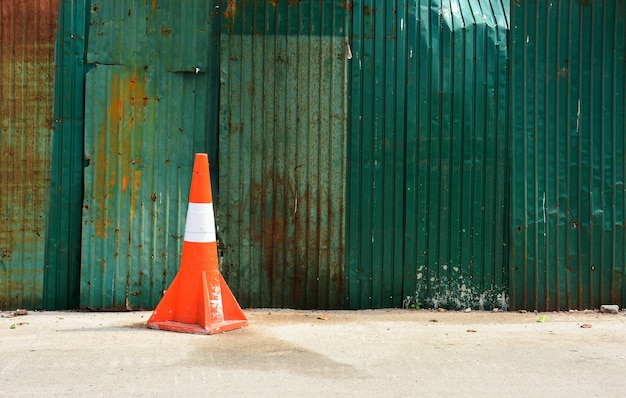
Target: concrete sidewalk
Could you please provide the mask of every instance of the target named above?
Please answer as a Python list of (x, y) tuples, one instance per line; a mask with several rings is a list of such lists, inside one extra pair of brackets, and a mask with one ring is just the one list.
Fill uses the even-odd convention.
[[(320, 311), (266, 310), (244, 310), (250, 321), (249, 327), (217, 335), (205, 336), (150, 330), (145, 327), (150, 312), (104, 313), (66, 312), (30, 312), (26, 315), (11, 317), (9, 312), (0, 313), (0, 397), (54, 396), (203, 397), (215, 396), (272, 397), (308, 396), (387, 397), (585, 396), (622, 397), (626, 394), (626, 318), (623, 311), (616, 315), (593, 313), (545, 313), (435, 312), (426, 310)], [(536, 322), (544, 314), (546, 322)]]

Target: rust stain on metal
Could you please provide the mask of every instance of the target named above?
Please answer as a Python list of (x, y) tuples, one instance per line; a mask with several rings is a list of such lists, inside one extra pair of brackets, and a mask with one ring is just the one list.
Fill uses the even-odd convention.
[(23, 1), (19, 0), (1, 0), (0, 6), (0, 155), (4, 158), (0, 163), (0, 203), (0, 245), (0, 308), (20, 306), (39, 306), (43, 283), (43, 261), (41, 254), (45, 249), (45, 224), (47, 208), (46, 198), (50, 188), (50, 133), (53, 125), (54, 75), (54, 56), (57, 24), (58, 0)]
[(2, 262), (3, 264), (6, 259), (7, 262), (11, 262), (12, 249), (8, 248), (2, 251), (2, 253), (1, 258), (2, 256)]
[[(123, 194), (129, 192), (129, 183), (133, 188), (130, 199), (131, 205), (131, 222), (134, 215), (141, 172), (133, 169), (140, 161), (140, 157), (134, 154), (140, 152), (142, 136), (134, 130), (142, 127), (137, 124), (145, 119), (145, 108), (152, 99), (147, 96), (144, 80), (138, 77), (137, 72), (133, 72), (130, 76), (125, 77), (116, 72), (112, 77), (107, 112), (107, 119), (100, 124), (95, 160), (99, 164), (104, 165), (102, 173), (97, 173), (94, 191), (94, 199), (98, 204), (99, 211), (96, 217), (100, 219), (106, 217), (107, 211), (106, 206), (108, 198), (117, 187)], [(96, 224), (96, 236), (106, 238), (108, 234), (108, 223), (99, 220)], [(111, 158), (110, 153), (118, 154)]]
[[(39, 45), (45, 43), (49, 43), (54, 44), (56, 37), (56, 27), (58, 4), (58, 0), (23, 1), (19, 0), (13, 1), (7, 0), (0, 1), (0, 18), (2, 29), (0, 29), (0, 41), (4, 50), (5, 45), (15, 48), (29, 48), (34, 45)], [(32, 24), (27, 22), (35, 16), (46, 16), (46, 18), (42, 18), (37, 21), (37, 29), (32, 29)], [(22, 54), (25, 56), (35, 58), (38, 53), (33, 51)]]
[(234, 19), (235, 17), (237, 7), (236, 2), (236, 0), (229, 0), (227, 8), (225, 12), (224, 11), (224, 16), (225, 18)]
[(167, 28), (167, 27), (162, 25), (160, 30), (162, 35), (168, 36), (171, 35), (172, 32), (171, 29)]
[[(131, 204), (130, 209), (131, 213), (130, 220), (130, 227), (132, 230), (132, 224), (134, 217), (137, 205), (137, 198), (140, 184), (140, 180), (141, 172), (137, 170), (137, 171), (134, 172), (133, 185), (133, 191), (131, 195)], [(129, 235), (129, 242), (130, 240), (130, 233)]]

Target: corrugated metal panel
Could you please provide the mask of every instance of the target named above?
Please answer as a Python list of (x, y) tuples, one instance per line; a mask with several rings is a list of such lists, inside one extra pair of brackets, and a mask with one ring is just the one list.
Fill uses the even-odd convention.
[[(92, 0), (88, 60), (94, 67), (86, 76), (85, 149), (87, 164), (85, 171), (85, 197), (83, 209), (83, 244), (81, 268), (81, 306), (91, 308), (120, 309), (153, 308), (178, 271), (194, 152), (207, 152), (211, 161), (217, 159), (217, 140), (218, 56), (219, 22), (214, 6), (202, 0), (171, 2), (128, 0), (111, 2)], [(219, 167), (213, 162), (212, 174), (216, 175)]]
[(86, 69), (85, 59), (86, 37), (88, 26), (89, 0), (60, 0), (56, 55), (54, 115), (54, 131), (52, 135), (51, 183), (48, 217), (47, 242), (44, 284), (44, 309), (60, 309), (75, 308), (79, 307), (79, 294), (81, 231), (82, 225), (81, 221), (83, 185), (84, 84)]
[(594, 308), (607, 303), (626, 305), (626, 262), (624, 224), (626, 212), (625, 188), (626, 86), (626, 2), (619, 0), (600, 1), (544, 2), (517, 2), (513, 9), (512, 56), (513, 95), (512, 118), (513, 124), (512, 207), (511, 211), (513, 307), (546, 310), (578, 308)]
[(242, 306), (259, 306), (313, 308), (343, 308), (344, 272), (345, 266), (344, 235), (347, 114), (347, 73), (348, 51), (346, 33), (347, 1), (267, 1), (253, 2), (223, 1), (223, 15), (221, 55), (220, 196), (218, 210), (223, 268), (230, 285)]
[(347, 308), (394, 307), (411, 305), (490, 308), (507, 306), (507, 180), (507, 119), (508, 89), (507, 38), (509, 1), (445, 0), (394, 1), (378, 0), (353, 1), (351, 89), (352, 101), (349, 151), (348, 274)]
[(43, 299), (44, 252), (46, 235), (46, 200), (49, 192), (50, 138), (53, 101), (54, 49), (58, 0), (23, 1), (19, 0), (3, 0), (0, 4), (0, 185), (0, 271), (0, 308), (6, 309), (19, 307), (42, 308)]

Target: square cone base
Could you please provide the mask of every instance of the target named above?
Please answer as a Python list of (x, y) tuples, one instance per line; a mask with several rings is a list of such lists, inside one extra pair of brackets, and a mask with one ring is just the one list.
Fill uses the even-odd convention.
[(224, 332), (244, 327), (248, 325), (248, 321), (235, 320), (237, 321), (226, 321), (211, 324), (210, 327), (205, 327), (198, 324), (190, 324), (173, 321), (161, 321), (149, 323), (148, 327), (152, 329), (163, 330), (184, 333), (200, 334), (204, 335), (215, 334)]
[(179, 300), (184, 299), (179, 293), (180, 285), (178, 275), (177, 276), (147, 323), (147, 327), (152, 329), (163, 330), (185, 333), (200, 334), (204, 335), (221, 333), (227, 331), (244, 327), (248, 325), (248, 320), (239, 306), (232, 292), (220, 273), (219, 276), (223, 313), (219, 322), (214, 322), (208, 295), (209, 288), (205, 271), (201, 273), (203, 297), (199, 301), (194, 303), (195, 307), (194, 312), (200, 314), (195, 320), (198, 323), (184, 322), (176, 321), (175, 311), (176, 305)]

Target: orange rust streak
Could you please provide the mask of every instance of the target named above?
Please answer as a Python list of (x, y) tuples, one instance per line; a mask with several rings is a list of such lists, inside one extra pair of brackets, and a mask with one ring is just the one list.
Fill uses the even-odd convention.
[(109, 129), (108, 133), (109, 145), (105, 150), (109, 161), (109, 166), (105, 172), (108, 173), (109, 186), (116, 186), (119, 171), (124, 176), (123, 170), (118, 170), (119, 158), (118, 154), (121, 154), (120, 141), (120, 135), (122, 127), (121, 123), (124, 118), (124, 99), (127, 95), (124, 90), (125, 86), (120, 77), (116, 72), (112, 79), (110, 96), (108, 125)]
[(135, 171), (134, 176), (135, 174), (134, 183), (134, 187), (135, 191), (138, 191), (139, 187), (139, 179), (141, 172), (139, 171)]
[[(96, 217), (96, 236), (101, 237), (108, 235), (107, 229), (110, 223), (105, 222), (107, 216), (112, 216), (107, 209), (108, 199), (116, 196), (115, 192), (125, 193), (131, 188), (131, 225), (135, 213), (140, 181), (140, 171), (133, 171), (134, 165), (139, 164), (143, 137), (143, 123), (145, 119), (145, 108), (150, 100), (145, 88), (145, 80), (134, 71), (130, 76), (121, 71), (111, 76), (110, 89), (108, 101), (107, 114), (100, 123), (101, 129), (98, 140), (95, 157), (98, 167), (94, 190), (98, 203)], [(121, 192), (117, 189), (112, 187), (121, 187)]]
[(131, 212), (130, 221), (131, 229), (132, 227), (132, 223), (134, 218), (136, 207), (138, 193), (140, 181), (141, 172), (139, 171), (135, 171), (134, 173), (133, 186), (133, 191), (131, 195), (130, 213)]
[(224, 17), (234, 19), (236, 11), (236, 0), (229, 0), (228, 3), (227, 9), (224, 14)]

